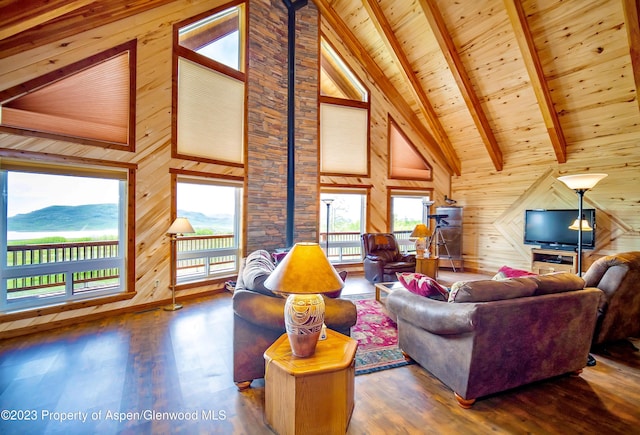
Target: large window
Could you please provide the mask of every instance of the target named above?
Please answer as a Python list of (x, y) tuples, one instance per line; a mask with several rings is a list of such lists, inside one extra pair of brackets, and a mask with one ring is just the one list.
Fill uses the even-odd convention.
[(3, 193), (0, 209), (0, 217), (3, 229), (0, 233), (2, 260), (0, 267), (1, 297), (0, 306), (3, 311), (44, 306), (125, 292), (127, 271), (125, 266), (127, 231), (128, 173), (127, 169), (32, 165), (27, 162), (3, 160), (0, 170), (0, 185)]
[(360, 175), (369, 175), (369, 93), (356, 76), (328, 42), (322, 37), (321, 44), (320, 100), (320, 171), (325, 174)]
[(430, 192), (406, 191), (393, 191), (391, 194), (391, 230), (403, 251), (410, 251), (414, 249), (414, 241), (409, 239), (411, 233), (417, 224), (422, 223), (429, 225), (428, 215), (432, 203), (429, 198)]
[(328, 258), (333, 263), (340, 263), (357, 262), (361, 260), (362, 254), (360, 235), (364, 232), (366, 225), (366, 206), (367, 192), (363, 189), (323, 189), (321, 193), (320, 229), (320, 245), (326, 250), (328, 240)]
[(176, 185), (176, 200), (177, 216), (188, 218), (197, 233), (184, 235), (178, 242), (176, 271), (178, 284), (183, 284), (218, 278), (237, 272), (240, 246), (240, 235), (242, 184), (209, 178), (179, 176)]
[(174, 83), (174, 113), (173, 156), (182, 158), (207, 161), (241, 167), (244, 162), (245, 102), (245, 36), (246, 22), (244, 2), (232, 6), (226, 6), (179, 23), (174, 26), (174, 68), (176, 76)]

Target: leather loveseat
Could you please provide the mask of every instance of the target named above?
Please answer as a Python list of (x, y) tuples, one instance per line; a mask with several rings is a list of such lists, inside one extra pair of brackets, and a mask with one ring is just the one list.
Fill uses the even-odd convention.
[[(275, 267), (268, 252), (259, 249), (249, 255), (239, 273), (232, 301), (234, 314), (233, 333), (233, 359), (234, 381), (241, 390), (249, 387), (253, 379), (263, 378), (265, 373), (264, 352), (285, 332), (284, 317), (284, 307), (286, 299), (272, 292), (264, 286), (264, 282)], [(356, 323), (357, 315), (355, 306), (350, 300), (325, 297), (325, 323), (328, 328), (349, 336), (351, 327)]]
[(583, 289), (585, 280), (569, 273), (555, 274), (499, 280), (487, 280), (453, 284), (448, 302), (435, 300), (400, 289), (393, 292), (387, 297), (387, 307), (397, 318), (400, 349), (453, 390), (460, 406), (469, 408), (478, 398), (533, 382), (568, 373), (579, 373), (586, 365), (600, 302), (603, 296), (602, 291), (594, 288)]

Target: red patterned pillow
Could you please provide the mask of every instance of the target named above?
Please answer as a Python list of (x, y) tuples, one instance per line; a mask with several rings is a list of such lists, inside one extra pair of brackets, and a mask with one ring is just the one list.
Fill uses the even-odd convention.
[(431, 297), (438, 297), (442, 296), (446, 299), (448, 296), (448, 292), (447, 288), (439, 284), (437, 281), (430, 277), (419, 273), (413, 273), (405, 272), (396, 274), (400, 283), (411, 292), (422, 296)]
[(525, 270), (516, 269), (506, 266), (502, 266), (499, 270), (497, 274), (491, 279), (495, 280), (499, 280), (511, 278), (515, 278), (529, 276), (536, 276), (536, 274)]

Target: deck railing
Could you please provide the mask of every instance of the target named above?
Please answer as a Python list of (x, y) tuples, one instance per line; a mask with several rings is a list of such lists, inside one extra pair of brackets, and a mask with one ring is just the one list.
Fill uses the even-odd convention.
[[(115, 240), (93, 241), (11, 245), (7, 246), (7, 262), (2, 274), (7, 283), (8, 300), (31, 296), (53, 296), (64, 294), (69, 284), (74, 294), (92, 290), (113, 288), (120, 285), (121, 272), (115, 260), (120, 260), (119, 242)], [(177, 267), (178, 283), (190, 282), (210, 278), (222, 272), (236, 271), (238, 252), (233, 235), (208, 235), (206, 236), (186, 236), (178, 239)]]
[[(55, 289), (63, 293), (71, 272), (74, 293), (117, 285), (121, 276), (121, 270), (114, 261), (120, 257), (118, 240), (37, 244), (11, 245), (7, 246), (7, 261), (3, 274), (7, 281), (7, 292), (11, 295), (29, 294), (38, 295), (44, 292), (48, 295)], [(236, 271), (238, 264), (238, 249), (234, 236), (230, 235), (200, 235), (179, 237), (177, 244), (177, 283), (184, 283), (207, 279), (224, 273)], [(328, 257), (332, 263), (359, 262), (362, 258), (361, 237), (360, 232), (330, 232)], [(395, 233), (402, 250), (409, 250), (413, 242), (409, 240), (410, 231)], [(327, 233), (321, 233), (319, 242), (324, 250), (326, 246)], [(80, 263), (75, 267), (69, 265), (75, 262)], [(32, 269), (34, 274), (24, 273)]]

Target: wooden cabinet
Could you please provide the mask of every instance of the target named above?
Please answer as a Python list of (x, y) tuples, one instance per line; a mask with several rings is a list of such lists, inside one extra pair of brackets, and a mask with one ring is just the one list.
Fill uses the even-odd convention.
[(533, 273), (542, 274), (565, 271), (575, 273), (577, 273), (577, 253), (573, 251), (564, 251), (549, 249), (532, 249), (532, 262), (531, 269)]

